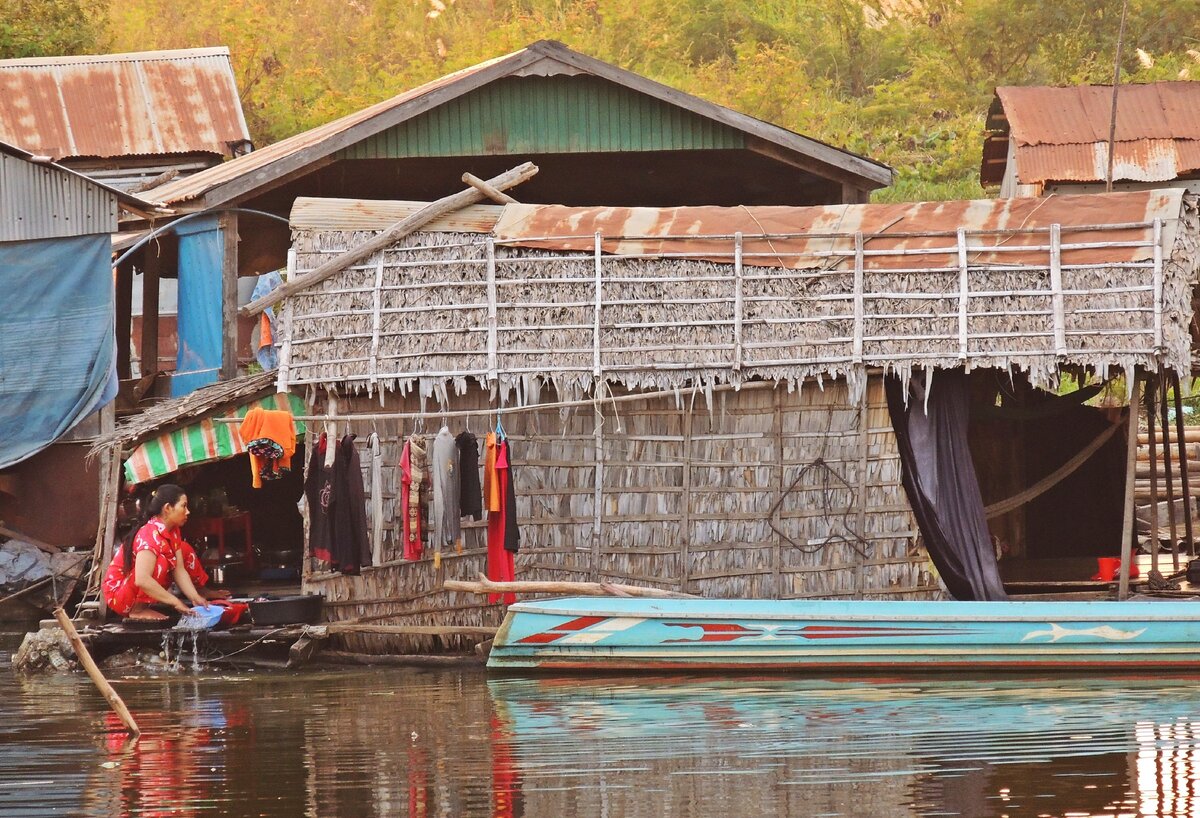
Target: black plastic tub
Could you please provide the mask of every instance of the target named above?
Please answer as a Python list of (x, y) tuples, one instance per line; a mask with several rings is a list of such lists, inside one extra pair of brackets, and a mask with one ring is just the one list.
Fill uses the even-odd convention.
[(249, 611), (253, 623), (260, 626), (265, 625), (311, 624), (318, 622), (321, 616), (323, 601), (323, 596), (318, 594), (258, 598), (249, 602)]

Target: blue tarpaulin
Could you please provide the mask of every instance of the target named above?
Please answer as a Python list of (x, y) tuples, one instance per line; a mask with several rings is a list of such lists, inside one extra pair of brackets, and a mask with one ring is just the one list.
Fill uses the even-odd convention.
[(219, 216), (192, 219), (176, 228), (179, 239), (177, 330), (178, 334), (178, 351), (175, 374), (171, 381), (171, 396), (176, 397), (188, 394), (198, 388), (217, 381), (221, 364), (223, 339), (222, 286), (223, 239), (219, 224)]
[(0, 292), (5, 300), (0, 312), (0, 468), (11, 466), (37, 453), (115, 396), (115, 319), (110, 237), (106, 234), (0, 243)]

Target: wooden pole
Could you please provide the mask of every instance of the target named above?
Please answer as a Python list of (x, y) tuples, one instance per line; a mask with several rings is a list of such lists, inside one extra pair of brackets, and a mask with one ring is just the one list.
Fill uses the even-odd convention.
[(477, 189), (487, 197), (500, 204), (518, 203), (516, 199), (505, 193), (497, 189), (492, 185), (470, 173), (464, 173), (461, 178), (463, 182)]
[(142, 267), (143, 277), (140, 356), (142, 378), (159, 372), (159, 329), (160, 293), (161, 241), (153, 241), (144, 249)]
[(1160, 415), (1162, 423), (1163, 455), (1167, 503), (1167, 514), (1174, 572), (1179, 570), (1178, 540), (1174, 502), (1174, 492), (1170, 446), (1170, 426), (1168, 408), (1168, 392), (1167, 379), (1163, 373), (1158, 377), (1159, 387)]
[(119, 695), (103, 675), (84, 644), (70, 619), (60, 605), (54, 610), (54, 615), (65, 633), (82, 665), (94, 683), (124, 724), (131, 735), (136, 738), (141, 732), (134, 718)]
[(237, 374), (238, 332), (237, 310), (239, 261), (238, 256), (238, 219), (236, 213), (226, 213), (221, 216), (221, 233), (223, 241), (223, 255), (221, 288), (222, 296), (222, 352), (219, 376), (221, 380), (233, 379)]
[(1184, 435), (1184, 428), (1180, 381), (1177, 371), (1172, 370), (1171, 377), (1171, 384), (1174, 390), (1174, 399), (1175, 419), (1179, 466), (1181, 485), (1181, 492), (1184, 502), (1184, 520), (1188, 557), (1195, 557), (1194, 544), (1193, 520), (1188, 467), (1188, 453)]
[(694, 595), (647, 587), (595, 582), (536, 581), (493, 582), (480, 573), (478, 581), (446, 580), (443, 584), (443, 589), (478, 594), (488, 594), (509, 592), (587, 596), (604, 596), (623, 595), (653, 598), (696, 598)]
[(132, 262), (127, 260), (116, 268), (115, 283), (116, 357), (118, 379), (129, 379), (131, 375), (130, 349), (132, 316), (132, 285), (133, 275)]
[[(373, 238), (324, 263), (314, 270), (287, 282), (270, 293), (248, 304), (239, 311), (243, 315), (254, 315), (292, 295), (326, 279), (354, 264), (393, 244), (400, 239), (417, 231), (430, 222), (444, 215), (485, 199), (485, 194), (473, 186), (465, 190), (432, 202)], [(487, 181), (496, 190), (505, 190), (532, 178), (538, 171), (537, 166), (527, 162)]]
[[(1148, 448), (1151, 468), (1150, 479), (1150, 503), (1149, 507), (1150, 523), (1150, 544), (1153, 570), (1158, 570), (1159, 546), (1158, 491), (1157, 444), (1152, 442)], [(1155, 420), (1157, 409), (1155, 405), (1155, 388), (1148, 388), (1145, 395), (1145, 404), (1148, 432), (1151, 440), (1155, 440)]]
[(1133, 550), (1135, 505), (1134, 507), (1135, 471), (1138, 434), (1138, 408), (1141, 402), (1142, 388), (1142, 375), (1140, 371), (1135, 370), (1133, 387), (1129, 405), (1129, 412), (1127, 436), (1126, 481), (1124, 500), (1123, 530), (1118, 595), (1118, 599), (1127, 599), (1129, 592), (1129, 567)]

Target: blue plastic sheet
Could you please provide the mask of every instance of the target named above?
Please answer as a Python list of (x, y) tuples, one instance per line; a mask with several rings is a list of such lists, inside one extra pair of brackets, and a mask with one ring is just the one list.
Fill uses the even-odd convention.
[(222, 282), (223, 239), (217, 215), (190, 220), (176, 228), (179, 239), (177, 330), (178, 334), (178, 350), (175, 373), (171, 381), (171, 396), (176, 397), (188, 394), (198, 388), (218, 381), (223, 341)]
[(0, 243), (0, 291), (5, 299), (0, 314), (0, 468), (11, 466), (42, 450), (115, 395), (115, 320), (110, 238), (107, 234), (31, 241)]

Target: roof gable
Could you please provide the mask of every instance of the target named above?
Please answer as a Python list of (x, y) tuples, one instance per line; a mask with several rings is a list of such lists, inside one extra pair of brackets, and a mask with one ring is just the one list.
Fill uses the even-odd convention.
[(155, 190), (152, 197), (166, 202), (182, 202), (203, 197), (205, 206), (217, 206), (276, 185), (280, 179), (332, 162), (341, 152), (506, 77), (592, 75), (714, 123), (788, 155), (795, 163), (825, 168), (834, 176), (851, 177), (868, 189), (890, 184), (893, 172), (887, 166), (698, 98), (574, 51), (559, 43), (542, 40), (522, 50), (453, 73), (352, 114)]

